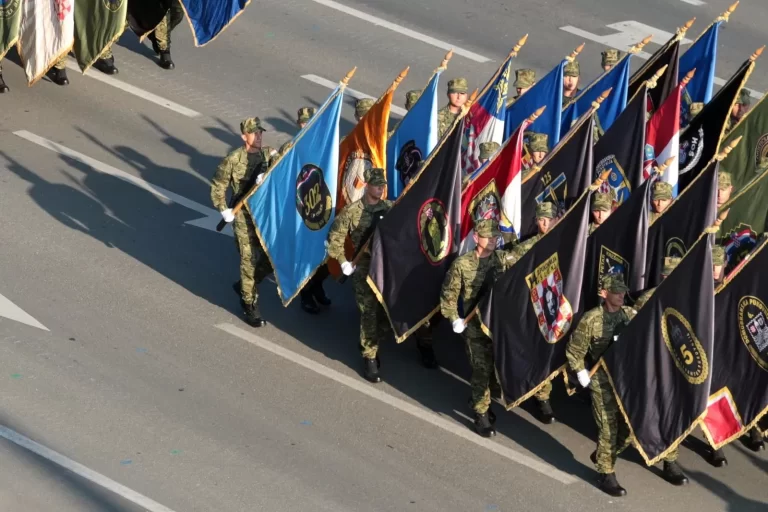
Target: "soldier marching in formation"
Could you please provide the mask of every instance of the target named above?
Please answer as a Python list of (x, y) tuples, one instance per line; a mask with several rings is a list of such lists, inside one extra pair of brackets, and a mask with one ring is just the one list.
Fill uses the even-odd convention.
[(593, 221), (590, 223), (589, 230), (590, 235), (601, 225), (608, 219), (612, 212), (612, 204), (613, 202), (611, 193), (600, 193), (598, 192), (593, 195), (593, 201), (591, 211)]
[(580, 67), (578, 61), (574, 59), (565, 65), (563, 71), (563, 92), (562, 107), (564, 108), (574, 101), (581, 91), (578, 87), (580, 76)]
[(653, 184), (651, 201), (653, 210), (649, 216), (649, 224), (651, 224), (672, 204), (673, 196), (673, 188), (671, 184), (659, 181), (658, 181)]
[(618, 63), (621, 58), (621, 51), (614, 49), (609, 49), (601, 52), (601, 65), (605, 73), (610, 70)]
[(531, 69), (519, 69), (515, 71), (516, 77), (513, 86), (518, 94), (508, 101), (508, 107), (534, 86), (536, 82), (535, 77), (535, 71)]
[(447, 105), (437, 111), (438, 134), (438, 138), (442, 138), (446, 131), (451, 127), (458, 116), (461, 113), (462, 107), (467, 101), (468, 83), (465, 78), (457, 78), (449, 81), (447, 85), (448, 89), (447, 93), (449, 101)]

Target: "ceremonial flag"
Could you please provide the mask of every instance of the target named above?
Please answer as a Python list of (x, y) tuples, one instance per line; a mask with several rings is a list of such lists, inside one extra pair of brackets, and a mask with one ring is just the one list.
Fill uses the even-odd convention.
[(676, 35), (656, 52), (630, 79), (628, 97), (633, 97), (640, 88), (647, 80), (651, 80), (663, 68), (667, 68), (658, 79), (656, 86), (651, 88), (649, 92), (649, 112), (655, 112), (664, 102), (678, 84), (679, 62), (679, 49), (680, 43), (679, 39), (684, 33)]
[(652, 169), (667, 161), (671, 156), (676, 158), (668, 167), (662, 178), (664, 182), (671, 184), (676, 191), (678, 179), (679, 133), (680, 129), (681, 93), (687, 82), (684, 80), (677, 86), (664, 102), (660, 109), (655, 112), (648, 123), (646, 137), (646, 150), (644, 174), (645, 180), (649, 177)]
[(767, 165), (759, 175), (742, 189), (720, 208), (720, 215), (727, 214), (719, 228), (722, 235), (721, 245), (725, 248), (729, 271), (738, 265), (750, 251), (755, 248), (759, 236), (768, 231), (768, 180), (768, 167)]
[(530, 121), (526, 120), (491, 159), (475, 179), (469, 183), (462, 193), (461, 206), (460, 254), (464, 254), (475, 247), (473, 234), (475, 222), (484, 219), (494, 219), (498, 221), (502, 233), (511, 235), (519, 230), (521, 217), (521, 203), (520, 198), (521, 174), (524, 133)]
[(22, 14), (22, 0), (4, 0), (0, 5), (0, 59), (2, 59), (5, 55), (18, 41)]
[(172, 0), (124, 0), (128, 2), (127, 11), (127, 18), (131, 29), (142, 41), (148, 33), (153, 31), (163, 19), (170, 8)]
[(650, 226), (648, 236), (648, 246), (646, 264), (646, 288), (657, 286), (661, 280), (661, 273), (665, 257), (682, 257), (705, 230), (715, 223), (717, 208), (717, 175), (720, 163), (714, 159), (709, 165), (691, 184)]
[(387, 141), (387, 183), (388, 198), (394, 200), (401, 194), (407, 183), (418, 173), (425, 158), (431, 153), (438, 141), (437, 112), (438, 102), (437, 91), (441, 74), (445, 70), (449, 56), (446, 57), (440, 67), (436, 69), (429, 82), (416, 102), (399, 123)]
[(538, 203), (546, 201), (555, 203), (558, 207), (559, 216), (563, 215), (591, 184), (594, 166), (593, 153), (594, 118), (591, 112), (582, 117), (563, 140), (552, 150), (542, 162), (540, 169), (534, 168), (523, 181), (521, 188), (521, 219), (518, 237), (523, 240), (535, 234), (537, 230), (535, 215), (535, 208)]
[(627, 105), (627, 96), (629, 84), (631, 53), (626, 53), (616, 65), (583, 90), (575, 100), (563, 110), (561, 122), (561, 133), (566, 133), (577, 119), (592, 108), (592, 103), (600, 97), (604, 91), (611, 90), (610, 94), (602, 103), (597, 113), (598, 130), (600, 137), (610, 128)]
[(750, 59), (743, 63), (739, 69), (717, 93), (711, 100), (680, 134), (679, 167), (678, 190), (684, 190), (689, 184), (706, 166), (710, 161), (720, 150), (720, 141), (730, 118), (733, 105), (738, 99), (739, 92), (745, 84), (755, 66), (756, 53)]
[(643, 85), (631, 100), (612, 126), (597, 142), (594, 147), (594, 156), (595, 168), (593, 180), (601, 176), (607, 171), (611, 171), (609, 177), (601, 186), (601, 192), (613, 192), (614, 209), (630, 198), (631, 193), (645, 181), (643, 175), (647, 118), (647, 85)]
[(190, 24), (195, 42), (195, 46), (203, 46), (211, 41), (241, 14), (250, 2), (250, 0), (180, 0)]
[(27, 0), (22, 2), (22, 10), (19, 45), (19, 51), (29, 85), (36, 83), (60, 58), (65, 56), (72, 50), (74, 42), (74, 0)]
[(768, 157), (768, 103), (764, 95), (761, 100), (739, 121), (723, 139), (722, 144), (725, 145), (739, 137), (743, 138), (736, 149), (729, 154), (722, 164), (723, 169), (731, 173), (734, 190), (739, 190), (757, 176), (761, 171), (761, 160)]
[(439, 310), (440, 291), (446, 272), (458, 253), (461, 216), (461, 150), (464, 118), (460, 117), (429, 157), (412, 184), (377, 226), (372, 238), (370, 271), (367, 280), (389, 317), (397, 342), (401, 342)]
[(74, 52), (81, 70), (85, 72), (100, 56), (106, 47), (119, 39), (125, 28), (128, 0), (75, 0), (74, 21), (75, 38), (74, 43)]
[(520, 124), (543, 105), (547, 106), (546, 111), (528, 128), (532, 131), (539, 133), (544, 133), (548, 135), (550, 144), (554, 146), (560, 139), (561, 134), (560, 130), (561, 124), (563, 84), (563, 69), (569, 59), (565, 59), (548, 74), (507, 108), (505, 112), (504, 131), (504, 140), (508, 139)]
[(647, 464), (652, 465), (662, 459), (693, 430), (706, 410), (712, 375), (714, 329), (714, 283), (712, 275), (711, 235), (703, 235), (691, 248), (676, 268), (658, 287), (647, 302), (602, 357), (600, 364), (607, 373), (638, 450)]
[(683, 96), (683, 114), (686, 118), (691, 102), (702, 102), (706, 104), (711, 100), (713, 92), (717, 54), (718, 34), (722, 23), (726, 20), (721, 17), (714, 21), (696, 40), (680, 58), (679, 63), (678, 80), (682, 80), (685, 75), (692, 70), (696, 70), (695, 75), (687, 87)]
[(768, 412), (768, 305), (768, 275), (765, 271), (768, 266), (768, 251), (764, 242), (750, 256), (744, 266), (718, 290), (715, 299), (715, 343), (712, 364), (711, 394), (707, 411), (702, 427), (711, 445), (717, 449), (752, 429), (761, 417)]
[(547, 382), (561, 372), (565, 363), (565, 336), (578, 321), (577, 314), (582, 310), (581, 295), (583, 280), (591, 195), (593, 190), (587, 189), (558, 223), (537, 241), (525, 255), (498, 278), (491, 290), (480, 302), (478, 311), (484, 330), (493, 340), (494, 359), (506, 409), (515, 407), (533, 395)]
[(327, 254), (325, 246), (328, 232), (334, 220), (334, 201), (336, 195), (338, 159), (339, 122), (346, 83), (342, 82), (335, 90), (308, 123), (296, 136), (287, 152), (275, 163), (265, 175), (263, 181), (246, 201), (249, 212), (253, 219), (257, 234), (273, 267), (279, 293), (285, 307), (289, 304), (326, 258)]

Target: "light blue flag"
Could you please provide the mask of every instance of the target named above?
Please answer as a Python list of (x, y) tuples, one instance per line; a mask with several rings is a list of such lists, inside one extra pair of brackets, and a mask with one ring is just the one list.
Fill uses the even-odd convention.
[(571, 125), (591, 108), (593, 103), (604, 91), (611, 89), (611, 93), (602, 103), (597, 111), (598, 127), (601, 135), (610, 128), (626, 106), (628, 99), (631, 54), (626, 54), (613, 68), (591, 83), (563, 112), (561, 126), (561, 135), (570, 130)]
[(326, 258), (325, 242), (334, 217), (339, 154), (339, 125), (344, 87), (339, 86), (303, 129), (293, 138), (293, 145), (265, 175), (262, 183), (248, 199), (246, 203), (254, 222), (256, 230), (273, 266), (279, 293), (284, 306), (287, 306)]
[(438, 102), (437, 91), (442, 68), (435, 73), (417, 101), (406, 114), (387, 142), (387, 164), (388, 198), (392, 200), (396, 199), (404, 189), (408, 181), (416, 175), (423, 161), (431, 152), (436, 145), (438, 140), (437, 118)]
[(542, 106), (546, 105), (545, 112), (527, 129), (533, 132), (540, 133), (546, 133), (549, 137), (549, 144), (553, 148), (560, 139), (561, 131), (562, 100), (563, 88), (563, 69), (568, 60), (563, 61), (506, 109), (505, 118), (505, 133), (504, 140), (507, 140), (522, 122)]
[(211, 41), (233, 21), (249, 4), (251, 0), (181, 0), (184, 9), (190, 22), (196, 46), (203, 46)]
[(708, 103), (711, 99), (713, 94), (719, 30), (723, 22), (717, 20), (699, 37), (679, 59), (679, 70), (678, 77), (680, 82), (686, 74), (695, 69), (695, 74), (684, 90), (683, 111), (681, 111), (681, 119), (687, 119), (690, 104), (694, 102)]

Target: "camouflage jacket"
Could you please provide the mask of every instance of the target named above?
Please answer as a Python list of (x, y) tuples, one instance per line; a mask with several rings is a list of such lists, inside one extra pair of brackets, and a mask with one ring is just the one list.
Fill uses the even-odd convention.
[(542, 236), (541, 234), (537, 234), (525, 241), (515, 246), (513, 250), (515, 255), (518, 260), (522, 258), (530, 249)]
[(589, 224), (589, 228), (588, 235), (591, 235), (600, 225), (594, 222), (592, 222)]
[(651, 225), (661, 214), (654, 211), (653, 211), (649, 213), (648, 218), (648, 224)]
[(636, 310), (624, 305), (619, 311), (612, 313), (607, 312), (602, 305), (587, 312), (580, 321), (566, 346), (566, 357), (570, 368), (575, 372), (585, 369), (585, 356), (589, 353), (592, 362), (596, 363), (605, 351), (613, 342), (613, 337), (619, 326), (628, 324), (631, 319), (637, 314)]
[(646, 304), (653, 294), (656, 289), (656, 286), (646, 291), (635, 301), (634, 308), (635, 310), (639, 310)]
[(450, 104), (445, 106), (437, 111), (438, 133), (438, 138), (442, 137), (446, 132), (452, 125), (458, 116), (458, 114), (455, 114), (450, 111)]
[(341, 263), (346, 261), (344, 246), (347, 235), (350, 236), (355, 251), (359, 250), (360, 246), (366, 241), (362, 239), (371, 224), (375, 214), (386, 213), (392, 206), (392, 201), (383, 199), (373, 206), (365, 203), (363, 198), (344, 207), (340, 214), (336, 217), (329, 231), (328, 238), (328, 255)]
[(469, 314), (477, 305), (485, 282), (488, 289), (499, 275), (517, 261), (517, 257), (512, 253), (498, 249), (487, 258), (479, 258), (474, 250), (459, 257), (453, 262), (444, 279), (440, 299), (441, 314), (451, 322), (459, 318), (458, 309), (459, 298), (461, 297), (465, 314)]
[(219, 165), (212, 180), (211, 189), (211, 199), (214, 206), (221, 212), (229, 207), (226, 198), (227, 189), (231, 186), (234, 196), (247, 192), (246, 188), (251, 184), (255, 184), (254, 176), (266, 172), (270, 165), (272, 160), (277, 154), (274, 150), (268, 147), (261, 148), (254, 163), (249, 165), (248, 153), (243, 145), (228, 154)]

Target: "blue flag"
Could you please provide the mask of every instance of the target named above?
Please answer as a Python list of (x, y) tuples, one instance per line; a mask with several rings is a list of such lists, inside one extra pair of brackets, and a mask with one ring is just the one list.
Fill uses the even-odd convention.
[(211, 41), (233, 21), (245, 8), (251, 0), (181, 0), (183, 6), (191, 25), (196, 46), (203, 46)]
[(432, 78), (413, 107), (408, 111), (387, 142), (387, 164), (388, 198), (392, 200), (396, 199), (404, 189), (408, 181), (415, 176), (421, 166), (422, 161), (429, 155), (438, 142), (437, 118), (438, 102), (437, 93), (438, 83), (442, 70), (435, 72)]
[(562, 115), (561, 133), (565, 133), (570, 129), (571, 125), (590, 109), (593, 102), (605, 91), (612, 87), (610, 95), (602, 103), (597, 112), (597, 118), (601, 135), (609, 129), (626, 106), (629, 86), (631, 54), (627, 54), (610, 70), (589, 85), (565, 110)]
[(695, 75), (686, 87), (684, 93), (683, 110), (680, 117), (686, 120), (690, 104), (694, 102), (708, 103), (711, 99), (713, 94), (717, 52), (718, 34), (722, 21), (717, 21), (710, 26), (691, 46), (679, 59), (679, 70), (678, 77), (680, 82), (686, 74), (695, 68)]
[(339, 122), (343, 97), (343, 88), (339, 86), (311, 120), (294, 138), (293, 145), (265, 175), (264, 180), (247, 201), (247, 205), (262, 243), (273, 266), (279, 294), (286, 307), (326, 258), (325, 240), (334, 218), (339, 152)]
[(533, 132), (546, 133), (549, 137), (549, 143), (552, 148), (560, 140), (561, 128), (562, 101), (563, 87), (563, 69), (568, 60), (563, 61), (506, 109), (505, 118), (505, 133), (504, 140), (507, 140), (521, 123), (541, 107), (546, 105), (545, 111), (528, 129)]

